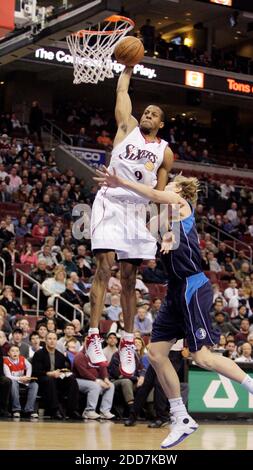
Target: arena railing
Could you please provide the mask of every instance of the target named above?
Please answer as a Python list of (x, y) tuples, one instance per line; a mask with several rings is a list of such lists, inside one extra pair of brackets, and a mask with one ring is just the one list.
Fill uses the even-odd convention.
[(4, 259), (5, 258), (0, 257), (0, 278), (2, 278), (2, 287), (6, 286), (5, 285), (6, 275), (6, 263)]
[(68, 145), (73, 146), (73, 140), (70, 136), (54, 123), (48, 119), (44, 119), (43, 129), (50, 134), (51, 140), (51, 148), (53, 145), (53, 138), (55, 138), (59, 143)]
[[(36, 304), (36, 316), (39, 316), (42, 311), (40, 311), (40, 300), (42, 288), (42, 285), (28, 274), (17, 268), (14, 272), (14, 286), (19, 290), (20, 294), (20, 302), (22, 306), (24, 295), (33, 300)], [(73, 319), (77, 319), (77, 313), (79, 314), (81, 319), (80, 322), (82, 328), (84, 324), (84, 313), (82, 310), (59, 295), (55, 295), (55, 311), (56, 315), (65, 321), (70, 322), (71, 320), (63, 315), (59, 311), (59, 301), (60, 301), (74, 309), (73, 310)], [(35, 296), (25, 288), (24, 283), (25, 280), (29, 280), (32, 284), (37, 286), (37, 295)]]
[[(252, 263), (252, 258), (253, 260), (252, 251), (252, 247), (248, 244), (240, 240), (228, 233), (223, 230), (216, 227), (216, 226), (205, 220), (202, 220), (202, 232), (205, 232), (205, 227), (209, 227), (217, 232), (217, 237), (211, 234), (211, 238), (219, 243), (221, 242), (221, 241), (225, 243), (226, 247), (231, 250), (236, 254), (240, 251), (242, 246), (244, 247), (245, 251), (249, 252), (249, 255), (245, 254), (245, 258), (247, 258), (251, 265)], [(229, 241), (233, 242), (233, 246), (228, 245), (225, 241)], [(237, 248), (237, 244), (239, 244), (241, 248)], [(222, 234), (222, 237), (225, 239), (220, 239)]]

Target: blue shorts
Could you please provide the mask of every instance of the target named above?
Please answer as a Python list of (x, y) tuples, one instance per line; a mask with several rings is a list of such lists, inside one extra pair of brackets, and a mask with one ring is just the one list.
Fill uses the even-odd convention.
[(162, 305), (154, 322), (153, 326), (151, 342), (169, 341), (175, 338), (178, 339), (186, 338), (190, 351), (195, 352), (201, 349), (203, 345), (212, 346), (219, 341), (220, 331), (212, 329), (210, 313), (213, 302), (213, 293), (210, 281), (203, 273), (198, 273), (187, 278), (182, 282), (169, 283), (167, 295)]

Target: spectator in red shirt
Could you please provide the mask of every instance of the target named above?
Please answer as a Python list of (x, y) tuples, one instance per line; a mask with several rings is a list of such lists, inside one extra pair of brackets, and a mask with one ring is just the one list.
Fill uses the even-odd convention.
[(39, 239), (40, 241), (44, 241), (45, 237), (48, 236), (48, 227), (45, 225), (44, 220), (43, 218), (40, 218), (38, 222), (39, 223), (35, 225), (32, 230), (32, 236), (35, 238)]
[[(73, 371), (77, 379), (79, 390), (82, 393), (87, 393), (87, 404), (82, 416), (88, 419), (96, 419), (100, 418), (107, 419), (111, 419), (115, 416), (110, 411), (112, 406), (114, 394), (114, 384), (109, 380), (107, 368), (104, 366), (97, 367), (91, 366), (88, 358), (86, 354), (85, 345), (82, 350), (75, 356), (74, 360)], [(97, 413), (96, 410), (100, 394), (102, 397), (100, 408), (100, 414)]]

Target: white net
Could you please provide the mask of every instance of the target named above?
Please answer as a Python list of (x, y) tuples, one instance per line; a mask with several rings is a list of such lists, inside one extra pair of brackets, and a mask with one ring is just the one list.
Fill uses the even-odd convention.
[(115, 15), (106, 19), (103, 24), (97, 25), (97, 30), (91, 29), (78, 31), (67, 36), (66, 40), (71, 54), (73, 58), (74, 76), (73, 84), (87, 83), (91, 83), (95, 84), (107, 78), (111, 78), (114, 76), (112, 68), (112, 62), (111, 57), (117, 42), (127, 34), (134, 26), (134, 22), (127, 18)]

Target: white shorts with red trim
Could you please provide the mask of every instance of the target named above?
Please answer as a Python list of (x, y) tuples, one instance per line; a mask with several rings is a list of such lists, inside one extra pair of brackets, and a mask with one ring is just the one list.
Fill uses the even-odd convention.
[(91, 223), (91, 236), (92, 250), (99, 249), (110, 249), (116, 252), (118, 259), (155, 259), (157, 248), (157, 242), (146, 227), (146, 221), (148, 205), (146, 204), (124, 200), (117, 198), (111, 198), (104, 196), (99, 193), (96, 197), (92, 208)]

